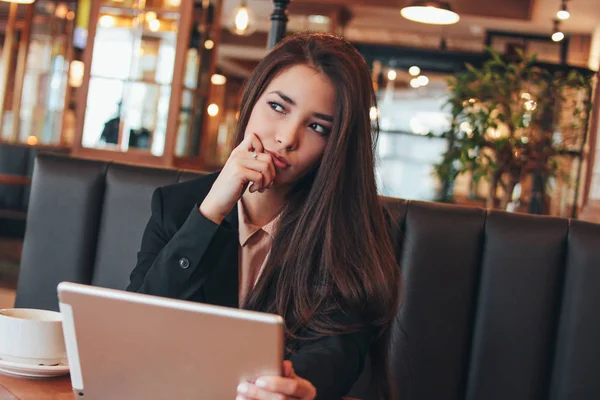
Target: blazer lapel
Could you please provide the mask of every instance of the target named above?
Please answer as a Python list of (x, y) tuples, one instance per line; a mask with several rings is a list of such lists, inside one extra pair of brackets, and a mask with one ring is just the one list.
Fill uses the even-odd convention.
[(212, 269), (211, 273), (207, 278), (204, 287), (205, 301), (209, 304), (233, 307), (239, 307), (239, 257), (239, 237), (238, 228), (239, 226), (237, 204), (225, 218), (219, 231), (219, 236), (217, 245), (220, 246), (220, 257), (215, 260), (216, 264)]

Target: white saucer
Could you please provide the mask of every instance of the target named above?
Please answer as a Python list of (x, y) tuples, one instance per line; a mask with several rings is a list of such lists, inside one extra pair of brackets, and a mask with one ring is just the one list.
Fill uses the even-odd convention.
[(0, 372), (12, 375), (36, 378), (53, 377), (65, 375), (69, 373), (69, 366), (65, 361), (57, 365), (53, 366), (31, 365), (11, 362), (0, 359)]

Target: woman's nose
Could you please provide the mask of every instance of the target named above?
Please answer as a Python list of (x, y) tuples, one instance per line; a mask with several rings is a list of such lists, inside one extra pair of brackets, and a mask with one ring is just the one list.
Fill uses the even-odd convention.
[(278, 143), (283, 145), (288, 151), (296, 149), (300, 135), (301, 126), (295, 123), (291, 123), (278, 127), (275, 138)]

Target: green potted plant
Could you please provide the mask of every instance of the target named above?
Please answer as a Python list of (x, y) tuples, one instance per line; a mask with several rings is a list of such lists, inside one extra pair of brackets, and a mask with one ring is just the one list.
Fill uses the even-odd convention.
[(470, 173), (474, 181), (484, 178), (488, 181), (489, 190), (486, 200), (486, 207), (504, 209), (512, 199), (515, 186), (529, 176), (533, 176), (539, 190), (543, 191), (550, 178), (563, 174), (558, 161), (558, 156), (571, 154), (583, 146), (591, 104), (591, 76), (575, 69), (552, 72), (537, 65), (535, 55), (526, 57), (521, 51), (516, 59), (505, 59), (497, 52), (488, 49), (489, 57), (479, 69), (468, 64), (466, 70), (449, 79), (449, 98), (447, 104), (451, 110), (452, 120), (450, 130), (444, 134), (448, 141), (448, 150), (440, 163), (435, 166), (435, 172), (442, 185), (440, 200), (452, 200), (451, 186), (459, 174)]

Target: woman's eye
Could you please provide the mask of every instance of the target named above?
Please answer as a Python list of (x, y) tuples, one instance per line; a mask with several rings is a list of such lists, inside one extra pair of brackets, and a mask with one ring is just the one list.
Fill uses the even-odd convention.
[(268, 103), (273, 110), (279, 113), (285, 113), (285, 111), (284, 107), (279, 104), (275, 102), (270, 102)]
[(325, 136), (326, 136), (330, 134), (330, 129), (323, 126), (323, 125), (316, 123), (314, 123), (308, 126), (320, 135)]

